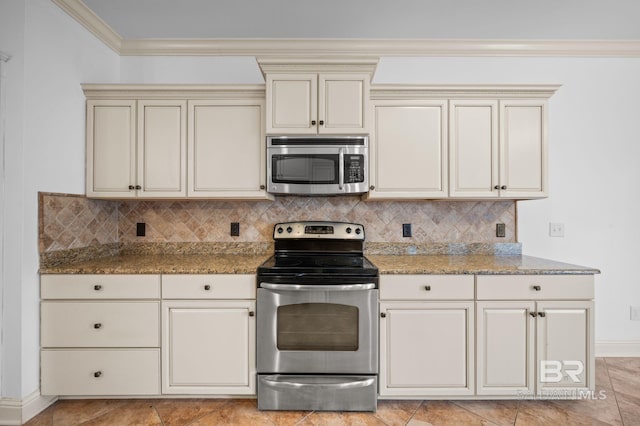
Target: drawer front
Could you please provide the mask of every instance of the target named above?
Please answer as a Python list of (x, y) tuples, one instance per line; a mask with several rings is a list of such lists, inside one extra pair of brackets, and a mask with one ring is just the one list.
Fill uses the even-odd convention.
[(94, 275), (68, 274), (66, 275), (41, 275), (41, 299), (47, 299), (160, 299), (160, 275)]
[(41, 347), (159, 347), (159, 302), (59, 302), (52, 301), (41, 303)]
[(380, 300), (474, 300), (474, 275), (382, 275), (380, 278)]
[(477, 280), (477, 300), (484, 300), (577, 300), (581, 299), (589, 300), (594, 298), (594, 275), (478, 275)]
[(162, 295), (163, 299), (255, 299), (256, 295), (256, 275), (242, 274), (237, 275), (229, 274), (204, 274), (200, 275), (162, 275)]
[(41, 350), (41, 395), (158, 395), (160, 391), (160, 349), (119, 350), (121, 349), (91, 350), (77, 349), (79, 350)]

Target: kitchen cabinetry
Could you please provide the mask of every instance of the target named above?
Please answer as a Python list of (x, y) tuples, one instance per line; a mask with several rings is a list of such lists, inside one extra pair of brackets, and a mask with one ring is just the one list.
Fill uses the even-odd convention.
[(219, 394), (230, 395), (255, 394), (255, 286), (255, 275), (163, 275), (162, 282), (163, 299), (162, 306), (162, 325), (163, 335), (162, 358), (162, 394)]
[(474, 358), (474, 277), (469, 275), (383, 275), (380, 279), (380, 396), (388, 397), (466, 396), (474, 394), (475, 363)]
[(41, 394), (46, 395), (154, 395), (160, 392), (160, 317), (159, 313), (160, 275), (42, 275), (41, 280)]
[(265, 183), (266, 173), (265, 169), (264, 100), (205, 100), (189, 101), (188, 143), (189, 157), (189, 176), (188, 197), (227, 198), (260, 198), (265, 196)]
[(546, 101), (559, 86), (528, 85), (524, 86), (431, 86), (375, 85), (371, 90), (373, 117), (370, 170), (371, 189), (367, 198), (412, 199), (462, 198), (466, 199), (499, 198), (522, 199), (547, 197), (547, 178)]
[(552, 397), (566, 397), (594, 388), (594, 328), (593, 305), (594, 288), (592, 275), (540, 276), (479, 275), (477, 279), (477, 319), (478, 395), (507, 395), (511, 396), (538, 395)]
[(480, 100), (457, 100), (450, 100), (450, 196), (462, 198), (493, 198), (497, 197), (512, 198), (538, 198), (547, 196), (546, 101), (538, 99)]
[(368, 108), (370, 80), (370, 74), (348, 73), (279, 73), (266, 75), (267, 123), (266, 132), (272, 134), (360, 134), (368, 132)]
[(92, 197), (111, 197), (115, 198), (144, 197), (162, 198), (186, 196), (186, 102), (178, 100), (100, 100), (87, 100), (87, 196)]
[(374, 120), (374, 129), (372, 133), (370, 155), (370, 191), (367, 196), (372, 199), (389, 198), (443, 198), (448, 196), (447, 174), (448, 166), (447, 143), (447, 100), (378, 100), (373, 102)]
[(174, 86), (83, 85), (87, 101), (87, 196), (99, 198), (124, 198), (137, 197), (160, 198), (180, 198), (263, 199), (270, 198), (265, 187), (265, 116), (264, 86)]

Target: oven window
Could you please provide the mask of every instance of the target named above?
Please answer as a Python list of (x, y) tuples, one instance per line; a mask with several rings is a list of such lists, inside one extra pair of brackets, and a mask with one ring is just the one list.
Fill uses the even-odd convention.
[(331, 154), (284, 154), (282, 155), (272, 155), (272, 182), (277, 183), (304, 184), (337, 184), (339, 179), (339, 156)]
[(359, 338), (358, 333), (358, 308), (353, 306), (328, 303), (303, 303), (280, 306), (277, 311), (277, 346), (279, 350), (304, 351), (357, 351)]

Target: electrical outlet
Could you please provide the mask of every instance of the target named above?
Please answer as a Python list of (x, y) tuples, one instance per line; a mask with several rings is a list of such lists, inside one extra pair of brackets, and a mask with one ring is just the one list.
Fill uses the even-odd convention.
[(506, 236), (506, 225), (503, 223), (497, 223), (496, 226), (496, 237), (503, 238)]
[(630, 320), (635, 321), (640, 321), (640, 306), (631, 306), (630, 309)]
[(411, 237), (412, 235), (412, 227), (410, 223), (408, 224), (403, 224), (402, 227), (403, 237)]
[(564, 224), (562, 223), (550, 223), (549, 226), (549, 235), (552, 237), (564, 237)]
[(239, 236), (240, 234), (240, 224), (237, 222), (232, 222), (231, 224), (230, 235), (233, 236)]
[(136, 223), (136, 236), (140, 237), (144, 237), (146, 234), (146, 224), (144, 223)]

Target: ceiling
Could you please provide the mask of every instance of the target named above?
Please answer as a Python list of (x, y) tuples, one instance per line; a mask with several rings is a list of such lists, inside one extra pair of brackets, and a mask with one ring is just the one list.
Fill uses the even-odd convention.
[(120, 55), (233, 55), (271, 57), (298, 56), (368, 58), (387, 56), (603, 56), (640, 57), (640, 1), (635, 0), (286, 0), (51, 0)]
[(245, 38), (369, 38), (450, 39), (501, 39), (640, 40), (640, 1), (633, 0), (314, 0), (84, 0), (85, 4), (124, 39)]

